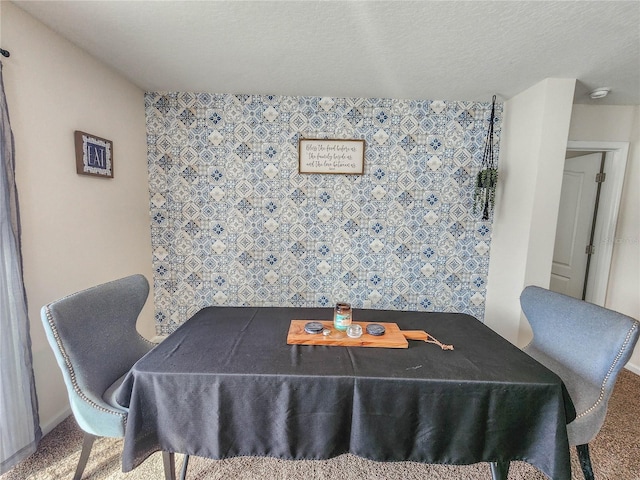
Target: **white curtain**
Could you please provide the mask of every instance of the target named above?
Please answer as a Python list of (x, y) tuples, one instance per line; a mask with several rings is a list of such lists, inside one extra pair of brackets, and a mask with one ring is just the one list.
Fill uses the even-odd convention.
[(22, 265), (19, 241), (20, 235), (17, 196), (14, 174), (15, 170), (13, 135), (11, 131), (2, 75), (2, 63), (0, 62), (0, 277), (0, 474), (4, 473), (27, 456), (34, 452), (42, 435), (39, 423), (32, 365), (30, 336), (25, 293), (22, 277)]

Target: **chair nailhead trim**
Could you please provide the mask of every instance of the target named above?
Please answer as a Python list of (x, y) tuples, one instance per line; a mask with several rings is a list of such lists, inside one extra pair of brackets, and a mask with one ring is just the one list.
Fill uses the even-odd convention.
[(588, 414), (596, 408), (602, 401), (604, 397), (605, 393), (605, 385), (611, 375), (613, 370), (626, 348), (634, 331), (638, 328), (639, 322), (635, 321), (626, 336), (625, 340), (618, 353), (612, 363), (601, 385), (599, 398), (597, 400), (590, 408), (581, 413), (576, 416), (576, 419), (580, 418)]
[(72, 366), (68, 355), (61, 341), (50, 310), (50, 305), (46, 305), (46, 314), (47, 320), (51, 329), (57, 345), (64, 359), (66, 367), (72, 383), (74, 390), (78, 396), (89, 404), (94, 408), (100, 411), (122, 417), (123, 424), (126, 426), (127, 419), (127, 415), (123, 413), (107, 409), (96, 403), (92, 400), (88, 398), (80, 388), (76, 379), (76, 375)]

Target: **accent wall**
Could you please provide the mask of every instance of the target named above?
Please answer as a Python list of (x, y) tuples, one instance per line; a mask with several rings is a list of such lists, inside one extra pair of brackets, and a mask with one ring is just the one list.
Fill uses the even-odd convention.
[[(220, 305), (332, 307), (337, 301), (348, 301), (356, 308), (462, 312), (483, 320), (492, 225), (473, 210), (475, 177), (480, 168), (491, 109), (489, 102), (425, 101), (364, 98), (345, 98), (150, 92), (145, 95), (153, 262), (157, 334), (170, 333), (203, 306)], [(302, 174), (298, 172), (298, 139), (365, 139), (364, 175)], [(503, 106), (497, 103), (494, 130), (494, 153), (498, 158)]]

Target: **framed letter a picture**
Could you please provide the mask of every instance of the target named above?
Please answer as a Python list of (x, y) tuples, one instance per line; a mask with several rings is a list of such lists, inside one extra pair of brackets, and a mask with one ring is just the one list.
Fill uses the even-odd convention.
[(109, 140), (102, 138), (80, 131), (75, 131), (75, 144), (77, 173), (83, 175), (90, 175), (109, 178), (113, 178), (113, 143)]

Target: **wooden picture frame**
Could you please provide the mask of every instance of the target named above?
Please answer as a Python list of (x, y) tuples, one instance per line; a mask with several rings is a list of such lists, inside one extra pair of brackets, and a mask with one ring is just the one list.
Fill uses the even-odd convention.
[(299, 174), (337, 174), (360, 175), (364, 174), (364, 162), (365, 140), (351, 139), (306, 139), (300, 138), (298, 151), (299, 155)]
[(96, 176), (106, 178), (113, 178), (113, 145), (112, 141), (80, 131), (75, 131), (74, 134), (75, 141), (76, 167), (77, 174)]

